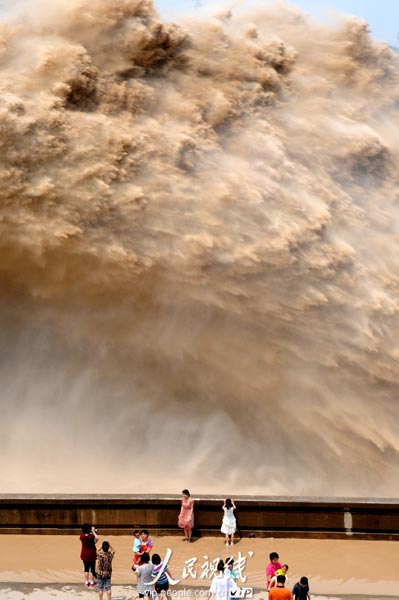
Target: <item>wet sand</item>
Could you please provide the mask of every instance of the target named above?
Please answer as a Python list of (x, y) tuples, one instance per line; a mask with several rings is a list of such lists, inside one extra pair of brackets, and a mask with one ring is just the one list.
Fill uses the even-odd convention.
[[(222, 538), (202, 538), (191, 544), (183, 543), (180, 537), (154, 537), (154, 551), (164, 557), (169, 547), (173, 553), (169, 564), (173, 576), (181, 581), (175, 590), (206, 589), (210, 585), (201, 566), (218, 557), (224, 558), (232, 554), (237, 558), (239, 553), (247, 558), (243, 574), (247, 579), (245, 586), (253, 587), (257, 600), (266, 599), (264, 572), (269, 552), (277, 550), (282, 561), (290, 564), (289, 581), (290, 586), (303, 575), (309, 576), (312, 594), (320, 598), (359, 598), (367, 596), (380, 600), (390, 597), (399, 598), (399, 543), (386, 541), (274, 539), (243, 539), (232, 548), (226, 548)], [(2, 535), (0, 539), (3, 557), (0, 570), (0, 597), (5, 600), (20, 600), (28, 596), (31, 600), (53, 598), (61, 600), (72, 597), (93, 597), (94, 592), (83, 588), (82, 564), (80, 560), (80, 542), (76, 536), (36, 536)], [(132, 559), (132, 538), (128, 536), (105, 536), (99, 540), (108, 539), (116, 550), (113, 573), (113, 599), (123, 599), (136, 598), (135, 577), (130, 570)], [(185, 561), (197, 558), (194, 568), (197, 576), (183, 578)]]

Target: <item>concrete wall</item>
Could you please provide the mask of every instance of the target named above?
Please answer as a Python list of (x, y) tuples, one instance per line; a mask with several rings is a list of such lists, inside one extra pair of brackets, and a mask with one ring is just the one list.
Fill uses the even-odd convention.
[[(96, 495), (87, 496), (79, 495), (14, 495), (2, 494), (0, 498), (0, 533), (66, 533), (76, 533), (84, 522), (95, 524), (102, 533), (130, 533), (133, 528), (144, 527), (159, 535), (182, 534), (177, 525), (177, 517), (180, 507), (180, 496)], [(369, 539), (399, 539), (399, 501), (394, 499), (350, 499), (251, 497), (244, 496), (236, 498), (238, 523), (243, 536), (338, 537), (357, 537)], [(222, 499), (214, 496), (203, 496), (195, 499), (196, 535), (219, 535), (222, 515), (221, 507)]]

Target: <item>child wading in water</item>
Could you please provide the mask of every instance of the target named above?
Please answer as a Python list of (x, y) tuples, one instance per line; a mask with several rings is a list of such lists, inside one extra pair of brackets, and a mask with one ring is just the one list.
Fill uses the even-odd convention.
[(223, 509), (224, 515), (222, 521), (221, 532), (225, 534), (225, 538), (226, 546), (233, 546), (234, 542), (233, 540), (236, 529), (236, 519), (234, 515), (234, 511), (236, 507), (233, 500), (227, 497), (224, 502), (222, 509)]

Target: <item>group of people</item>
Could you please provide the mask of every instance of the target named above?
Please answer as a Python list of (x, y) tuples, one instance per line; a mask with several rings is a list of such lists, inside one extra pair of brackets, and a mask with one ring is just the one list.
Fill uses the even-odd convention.
[(216, 572), (212, 580), (207, 600), (211, 600), (212, 596), (216, 600), (233, 600), (238, 589), (236, 581), (238, 577), (238, 573), (234, 569), (234, 559), (229, 557), (226, 561), (220, 560), (217, 565)]
[[(280, 564), (278, 553), (274, 552), (270, 554), (270, 561), (266, 568), (266, 582), (269, 600), (310, 600), (308, 577), (304, 576), (294, 585), (291, 592), (287, 587), (287, 573), (289, 568), (287, 564)], [(210, 594), (219, 596), (224, 600), (230, 596), (231, 589), (234, 589), (235, 580), (232, 565), (234, 561), (229, 558), (225, 562), (219, 561), (217, 568), (217, 573), (213, 579)], [(192, 530), (194, 526), (194, 501), (191, 497), (189, 490), (185, 489), (182, 492), (181, 509), (178, 520), (178, 526), (184, 530), (184, 540), (192, 542)], [(237, 530), (237, 522), (235, 514), (236, 506), (233, 499), (226, 498), (222, 506), (223, 513), (221, 531), (225, 536), (225, 546), (234, 546), (234, 536)], [(231, 565), (227, 562), (231, 560)]]
[[(147, 529), (134, 530), (133, 547), (133, 561), (132, 570), (137, 574), (137, 590), (139, 597), (162, 595), (169, 589), (169, 580), (172, 576), (168, 566), (163, 564), (159, 555), (155, 553), (150, 557), (153, 545)], [(87, 523), (82, 526), (82, 531), (80, 535), (81, 547), (80, 557), (83, 563), (84, 571), (84, 583), (86, 587), (93, 588), (98, 587), (99, 600), (103, 598), (104, 591), (106, 592), (107, 600), (111, 600), (111, 589), (112, 563), (115, 551), (108, 541), (102, 542), (101, 548), (98, 552), (96, 545), (99, 539), (96, 529)]]
[(111, 587), (112, 563), (115, 553), (115, 551), (108, 541), (102, 541), (101, 550), (97, 551), (96, 544), (99, 539), (96, 529), (87, 523), (82, 526), (82, 531), (80, 535), (81, 547), (81, 552), (80, 557), (83, 562), (84, 568), (84, 583), (86, 587), (97, 587), (99, 596), (99, 600), (102, 600), (104, 591), (106, 592), (107, 600), (111, 600)]
[[(150, 557), (153, 547), (153, 543), (146, 529), (139, 530), (135, 529), (133, 541), (133, 560), (132, 569), (137, 577), (137, 591), (140, 599), (149, 596), (153, 597), (167, 595), (169, 588), (169, 581), (173, 579), (168, 564), (163, 563), (159, 554), (155, 553)], [(84, 566), (84, 583), (86, 587), (98, 588), (99, 600), (102, 600), (104, 591), (106, 592), (107, 600), (111, 600), (111, 587), (112, 563), (115, 551), (108, 541), (102, 542), (101, 548), (98, 552), (96, 545), (99, 539), (95, 528), (86, 522), (82, 528), (80, 539), (82, 547), (80, 556)], [(310, 600), (308, 577), (304, 576), (294, 585), (291, 592), (287, 586), (288, 565), (280, 563), (279, 556), (275, 551), (269, 555), (270, 561), (266, 568), (266, 583), (268, 594), (268, 600)], [(238, 589), (237, 582), (238, 574), (234, 568), (234, 558), (228, 557), (225, 561), (219, 560), (209, 591), (208, 600), (232, 600), (236, 597)], [(185, 488), (182, 492), (181, 508), (178, 518), (178, 526), (184, 530), (184, 541), (192, 542), (192, 532), (194, 525), (194, 501)], [(222, 506), (223, 514), (221, 531), (225, 536), (225, 546), (233, 546), (237, 523), (234, 512), (236, 507), (233, 499), (226, 498)]]
[(159, 554), (154, 553), (150, 559), (150, 553), (153, 547), (153, 543), (149, 535), (148, 530), (134, 530), (133, 555), (133, 561), (132, 570), (136, 573), (137, 579), (137, 591), (140, 599), (146, 596), (162, 596), (167, 593), (169, 586), (169, 580), (173, 578), (168, 565), (162, 562)]
[(270, 561), (266, 568), (266, 582), (268, 594), (268, 600), (310, 600), (309, 584), (308, 579), (306, 576), (301, 577), (299, 581), (295, 583), (291, 592), (287, 586), (288, 580), (287, 573), (289, 569), (288, 565), (280, 563), (278, 552), (272, 552), (269, 556)]

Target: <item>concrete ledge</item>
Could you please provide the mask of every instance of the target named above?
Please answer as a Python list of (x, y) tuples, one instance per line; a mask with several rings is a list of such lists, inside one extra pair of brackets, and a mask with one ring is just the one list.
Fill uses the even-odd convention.
[[(156, 535), (182, 534), (177, 525), (177, 516), (180, 509), (180, 496), (156, 495), (21, 495), (2, 494), (0, 498), (0, 533), (39, 533), (52, 534), (56, 533), (75, 534), (84, 522), (94, 523), (105, 534), (130, 534), (135, 527), (145, 527)], [(242, 536), (271, 537), (310, 537), (384, 539), (399, 539), (399, 499), (323, 498), (239, 496), (234, 498), (238, 506), (237, 519)], [(208, 496), (195, 497), (196, 535), (220, 535), (222, 497)]]

